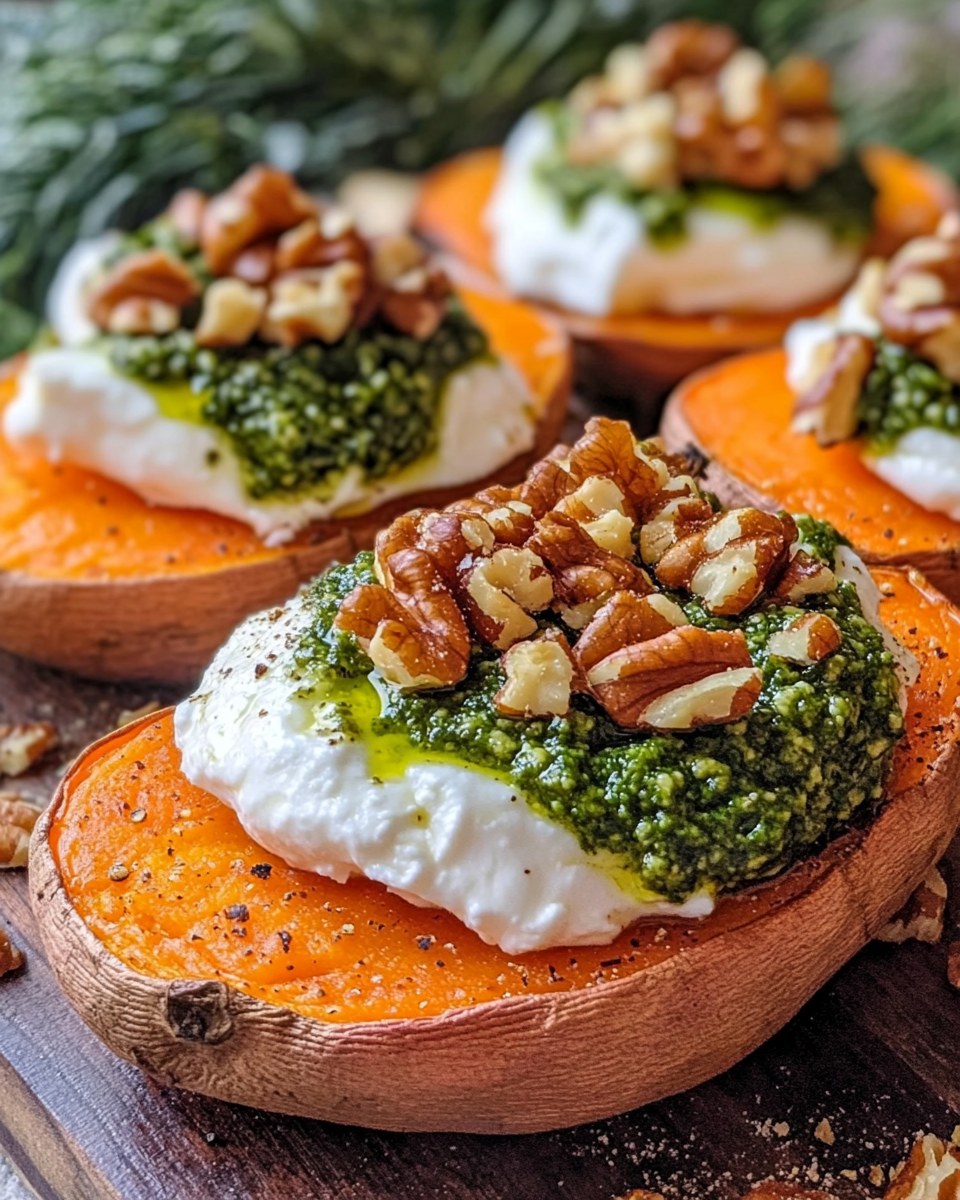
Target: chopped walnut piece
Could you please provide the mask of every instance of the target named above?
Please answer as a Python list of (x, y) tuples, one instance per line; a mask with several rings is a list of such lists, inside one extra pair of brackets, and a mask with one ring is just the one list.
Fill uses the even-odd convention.
[(648, 641), (660, 636), (679, 626), (689, 623), (682, 609), (665, 595), (658, 593), (641, 596), (631, 592), (617, 592), (601, 606), (583, 630), (576, 643), (574, 653), (581, 670), (586, 673), (618, 648)]
[(634, 551), (633, 541), (634, 519), (625, 511), (625, 496), (617, 482), (609, 477), (593, 476), (588, 478), (578, 487), (557, 503), (554, 511), (573, 517), (601, 548), (626, 558), (631, 557)]
[(236, 278), (222, 278), (213, 282), (207, 289), (204, 295), (202, 312), (195, 333), (197, 345), (215, 347), (244, 345), (255, 333), (261, 321), (267, 302), (267, 293), (264, 289), (253, 287)]
[(830, 107), (832, 82), (829, 66), (822, 61), (807, 55), (793, 54), (784, 59), (774, 70), (774, 80), (778, 96), (783, 107), (788, 113), (818, 113)]
[(726, 26), (711, 24), (695, 19), (667, 23), (653, 31), (646, 44), (646, 53), (650, 88), (667, 88), (683, 76), (712, 74), (721, 68), (737, 48), (739, 40), (735, 32)]
[(563, 716), (569, 711), (571, 694), (574, 689), (576, 670), (570, 647), (562, 633), (553, 628), (536, 637), (515, 643), (502, 657), (501, 662), (506, 678), (504, 684), (495, 695), (493, 703), (498, 712), (508, 717), (525, 718)]
[(188, 188), (179, 191), (175, 194), (166, 212), (166, 216), (178, 234), (185, 242), (195, 245), (199, 242), (204, 212), (208, 201), (206, 195), (198, 189)]
[(820, 560), (799, 549), (791, 559), (769, 595), (771, 600), (780, 602), (785, 601), (796, 603), (808, 596), (831, 592), (837, 585), (836, 575), (833, 570)]
[(178, 310), (196, 298), (200, 292), (199, 284), (189, 269), (181, 262), (163, 250), (153, 249), (128, 255), (119, 260), (95, 286), (88, 299), (88, 312), (95, 324), (104, 329), (109, 329), (112, 314), (121, 303), (132, 300), (158, 302), (170, 309)]
[(429, 338), (440, 325), (446, 311), (446, 301), (451, 291), (449, 279), (439, 267), (417, 267), (393, 281), (381, 298), (379, 307), (382, 317), (401, 332), (418, 339)]
[(685, 624), (647, 642), (626, 646), (614, 651), (587, 672), (586, 678), (592, 694), (617, 724), (627, 728), (685, 732), (701, 725), (727, 723), (741, 718), (756, 704), (762, 685), (762, 673), (753, 666), (743, 632), (711, 631)]
[(24, 962), (24, 957), (22, 953), (14, 944), (6, 932), (0, 929), (0, 978), (16, 971), (22, 967)]
[(340, 261), (350, 260), (364, 267), (368, 257), (366, 245), (342, 210), (332, 209), (311, 217), (282, 234), (276, 243), (275, 266), (277, 274), (301, 268), (328, 266)]
[(650, 446), (637, 443), (627, 422), (593, 417), (587, 424), (584, 434), (572, 449), (565, 465), (577, 485), (594, 476), (606, 476), (618, 481), (626, 499), (639, 510), (659, 491), (669, 477), (668, 470), (660, 454), (649, 453)]
[(329, 343), (339, 340), (350, 326), (363, 286), (363, 271), (356, 263), (346, 260), (328, 267), (307, 269), (278, 278), (274, 281), (270, 297), (260, 329), (265, 340), (292, 347), (316, 338)]
[(716, 514), (709, 523), (678, 541), (663, 554), (657, 567), (658, 577), (667, 587), (683, 587), (702, 599), (707, 610), (718, 615), (734, 615), (742, 612), (759, 598), (767, 584), (785, 564), (795, 532), (793, 521), (751, 508), (739, 508)]
[(714, 512), (709, 502), (701, 495), (694, 479), (688, 475), (679, 475), (671, 477), (649, 502), (644, 511), (644, 522), (641, 528), (639, 546), (643, 562), (654, 567), (666, 551), (680, 539), (694, 532), (712, 520)]
[(22, 775), (48, 751), (57, 745), (59, 739), (55, 726), (47, 721), (0, 724), (0, 775), (11, 777)]
[(308, 195), (299, 189), (290, 175), (271, 167), (260, 165), (249, 168), (230, 188), (209, 200), (203, 215), (200, 243), (207, 263), (215, 274), (225, 274), (231, 263), (242, 250), (269, 235), (280, 234), (316, 214), (317, 206)]
[(415, 269), (423, 266), (426, 260), (426, 255), (423, 247), (417, 240), (407, 233), (397, 233), (375, 239), (372, 252), (372, 274), (375, 281), (382, 286), (389, 287), (404, 276)]
[(947, 887), (943, 876), (936, 867), (931, 867), (920, 886), (906, 903), (876, 935), (877, 940), (898, 943), (910, 940), (932, 943), (939, 942), (943, 932), (947, 898)]
[(180, 310), (174, 306), (158, 300), (132, 297), (118, 302), (107, 317), (105, 327), (107, 332), (124, 335), (160, 335), (172, 332), (180, 324)]
[(389, 559), (391, 589), (378, 585), (360, 585), (345, 598), (335, 620), (336, 627), (354, 633), (376, 668), (385, 679), (401, 688), (412, 689), (449, 686), (460, 681), (466, 674), (470, 652), (470, 637), (464, 617), (454, 597), (446, 587), (429, 555), (419, 548), (394, 550)]
[(954, 1146), (947, 1146), (939, 1139), (929, 1134), (917, 1140), (904, 1163), (899, 1167), (883, 1200), (955, 1200), (960, 1194), (960, 1152)]
[(528, 637), (536, 631), (537, 623), (530, 614), (544, 610), (554, 598), (553, 580), (543, 561), (532, 549), (504, 546), (466, 568), (461, 577), (461, 595), (473, 628), (482, 640), (503, 651), (521, 639)]
[(782, 630), (775, 633), (770, 637), (767, 648), (770, 653), (806, 667), (822, 660), (840, 648), (842, 637), (840, 629), (830, 617), (822, 613), (808, 613), (798, 617)]
[(857, 429), (857, 410), (863, 386), (874, 360), (875, 348), (872, 339), (860, 334), (841, 334), (829, 344), (829, 355), (824, 351), (824, 366), (814, 383), (795, 399), (793, 428), (797, 432), (813, 432), (821, 445), (826, 446), (851, 437)]
[(541, 518), (527, 545), (536, 551), (553, 572), (557, 602), (555, 606), (568, 626), (575, 629), (583, 627), (606, 600), (617, 591), (625, 590), (645, 594), (655, 590), (647, 574), (630, 560), (602, 549), (575, 519), (552, 511)]
[(276, 244), (271, 241), (261, 241), (245, 248), (232, 260), (228, 270), (223, 273), (227, 276), (232, 276), (252, 286), (259, 287), (267, 284), (276, 272)]
[(28, 855), (30, 836), (41, 811), (38, 807), (22, 799), (17, 793), (7, 792), (0, 792), (0, 869), (26, 866)]

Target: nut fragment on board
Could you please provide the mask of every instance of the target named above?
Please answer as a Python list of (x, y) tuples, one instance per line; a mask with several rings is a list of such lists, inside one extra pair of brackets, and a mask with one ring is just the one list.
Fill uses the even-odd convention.
[(931, 943), (938, 942), (942, 937), (947, 898), (947, 887), (943, 876), (936, 867), (931, 867), (922, 883), (899, 912), (876, 934), (877, 940), (896, 943), (912, 940)]
[(6, 932), (0, 929), (0, 978), (18, 970), (24, 964), (24, 957), (21, 951), (14, 944)]
[(40, 808), (25, 800), (17, 793), (0, 791), (0, 869), (24, 867), (27, 862), (30, 836), (40, 814)]
[(24, 773), (40, 759), (44, 754), (58, 744), (58, 734), (54, 725), (46, 721), (7, 723), (0, 724), (0, 776), (15, 777)]

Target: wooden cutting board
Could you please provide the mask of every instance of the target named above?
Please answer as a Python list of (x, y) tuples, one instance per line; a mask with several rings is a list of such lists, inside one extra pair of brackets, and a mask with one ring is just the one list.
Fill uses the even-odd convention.
[[(28, 957), (25, 971), (0, 982), (0, 1146), (42, 1200), (476, 1200), (537, 1200), (554, 1197), (612, 1200), (642, 1187), (693, 1200), (733, 1200), (760, 1178), (817, 1178), (840, 1198), (878, 1196), (868, 1172), (894, 1165), (917, 1129), (930, 1129), (948, 1138), (960, 1119), (960, 995), (946, 985), (944, 948), (917, 945), (868, 947), (782, 1033), (730, 1073), (692, 1092), (609, 1121), (538, 1136), (488, 1138), (459, 1135), (395, 1135), (276, 1116), (161, 1088), (102, 1048), (63, 1000), (43, 958), (29, 906), (26, 873), (9, 871), (0, 878), (0, 916)], [(122, 710), (175, 698), (154, 689), (122, 689), (78, 683), (0, 655), (0, 720), (46, 718), (57, 722), (64, 746), (22, 786), (34, 795), (49, 792), (62, 765), (86, 743), (115, 725)], [(948, 865), (960, 891), (960, 846), (955, 845)], [(824, 1117), (832, 1130), (832, 1146), (814, 1135)], [(618, 1046), (599, 1052), (629, 1054), (630, 1046)]]

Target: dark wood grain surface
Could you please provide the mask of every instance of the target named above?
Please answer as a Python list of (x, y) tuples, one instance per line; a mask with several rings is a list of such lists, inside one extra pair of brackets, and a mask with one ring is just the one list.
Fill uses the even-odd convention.
[[(42, 1200), (494, 1200), (542, 1200), (548, 1196), (611, 1200), (643, 1187), (691, 1200), (735, 1200), (755, 1181), (772, 1176), (827, 1188), (840, 1199), (881, 1195), (875, 1168), (893, 1167), (918, 1129), (949, 1137), (960, 1120), (960, 997), (946, 982), (943, 946), (869, 946), (781, 1033), (731, 1072), (691, 1092), (609, 1121), (544, 1135), (494, 1138), (453, 1135), (396, 1135), (275, 1116), (159, 1087), (101, 1047), (62, 998), (43, 958), (30, 910), (26, 875), (21, 871), (0, 874), (0, 918), (27, 955), (26, 969), (0, 982), (0, 1146)], [(157, 689), (123, 689), (79, 683), (0, 654), (0, 719), (54, 719), (63, 743), (39, 771), (19, 783), (31, 796), (46, 797), (64, 766), (86, 743), (117, 725), (120, 714), (149, 700), (167, 703), (176, 697)], [(947, 865), (960, 895), (960, 847), (955, 843)], [(630, 1046), (597, 1046), (597, 1054), (631, 1054)], [(814, 1134), (826, 1117), (834, 1144)]]

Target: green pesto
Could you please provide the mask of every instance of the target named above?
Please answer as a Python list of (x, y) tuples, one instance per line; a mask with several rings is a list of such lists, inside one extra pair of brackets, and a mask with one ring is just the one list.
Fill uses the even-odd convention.
[(860, 401), (859, 418), (871, 452), (875, 454), (889, 453), (904, 434), (915, 428), (929, 427), (960, 436), (960, 390), (932, 365), (920, 359), (907, 348), (884, 339), (878, 339), (875, 361), (866, 381)]
[[(701, 888), (726, 891), (782, 870), (880, 799), (893, 748), (904, 727), (893, 663), (879, 632), (864, 619), (854, 585), (842, 581), (833, 593), (805, 606), (829, 613), (843, 632), (842, 648), (820, 664), (802, 669), (767, 652), (768, 639), (797, 615), (797, 607), (763, 607), (738, 619), (709, 617), (698, 602), (677, 595), (692, 623), (713, 628), (743, 628), (754, 662), (763, 669), (764, 686), (760, 700), (744, 721), (685, 734), (628, 734), (617, 728), (589, 698), (576, 695), (570, 715), (550, 720), (509, 720), (496, 714), (491, 699), (504, 680), (496, 654), (476, 649), (467, 678), (453, 690), (405, 694), (386, 687), (380, 716), (364, 727), (345, 681), (359, 681), (371, 665), (352, 637), (331, 628), (339, 603), (357, 583), (374, 581), (371, 555), (361, 553), (354, 563), (334, 568), (315, 582), (306, 594), (312, 609), (311, 627), (296, 653), (301, 695), (346, 695), (337, 720), (347, 735), (402, 738), (412, 758), (449, 758), (496, 774), (510, 782), (534, 809), (572, 830), (586, 851), (610, 852), (629, 872), (633, 886), (679, 901)], [(811, 553), (840, 541), (818, 522), (803, 522), (803, 542)]]
[(553, 125), (555, 144), (535, 167), (537, 179), (560, 203), (570, 224), (580, 221), (586, 204), (596, 195), (609, 194), (635, 208), (651, 242), (663, 250), (680, 243), (686, 238), (688, 217), (692, 208), (701, 207), (742, 217), (759, 229), (769, 228), (788, 215), (807, 216), (824, 224), (838, 241), (862, 241), (870, 231), (875, 191), (858, 160), (850, 156), (834, 170), (823, 174), (812, 186), (799, 192), (788, 189), (753, 190), (714, 182), (693, 183), (667, 189), (640, 189), (630, 183), (614, 164), (569, 164), (565, 147), (573, 131), (569, 110), (562, 104), (552, 103), (540, 107)]
[(182, 419), (198, 419), (222, 431), (240, 461), (246, 488), (253, 499), (265, 500), (331, 492), (345, 471), (358, 468), (364, 479), (378, 479), (430, 453), (436, 446), (444, 387), (451, 373), (489, 353), (487, 338), (460, 306), (453, 303), (438, 330), (424, 341), (405, 336), (376, 321), (362, 331), (352, 330), (333, 346), (315, 342), (293, 349), (253, 345), (233, 350), (199, 349), (189, 329), (158, 337), (113, 337), (104, 340), (114, 369), (160, 388), (185, 384), (203, 403), (182, 405)]

